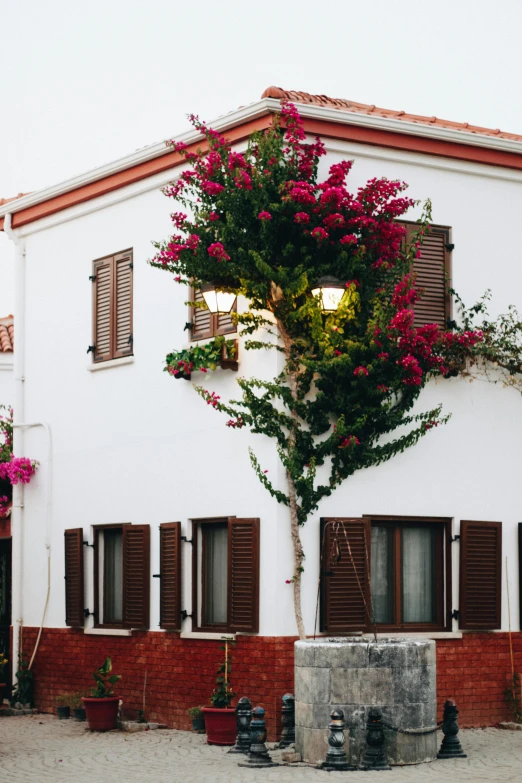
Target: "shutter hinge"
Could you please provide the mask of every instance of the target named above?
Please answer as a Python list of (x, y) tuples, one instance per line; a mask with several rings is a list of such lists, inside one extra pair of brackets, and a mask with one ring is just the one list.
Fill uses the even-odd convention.
[(449, 252), (451, 252), (454, 250), (455, 244), (453, 243), (446, 243), (445, 245), (445, 249)]
[(181, 610), (181, 617), (182, 621), (183, 621), (188, 618), (192, 618), (194, 616), (191, 614), (187, 614), (189, 613), (185, 610)]
[(84, 614), (85, 618), (88, 618), (90, 616), (94, 616), (94, 612), (89, 612), (91, 611), (87, 608), (85, 609), (84, 610)]
[(86, 541), (83, 541), (83, 545), (89, 547), (95, 548), (95, 543), (91, 544)]
[(152, 577), (155, 578), (161, 578), (161, 574), (153, 574)]
[(95, 282), (97, 278), (97, 276), (95, 275), (91, 275), (90, 274), (89, 279), (91, 282)]
[(94, 345), (90, 345), (87, 350), (87, 354), (90, 354), (88, 353), (92, 352), (94, 353), (96, 349), (96, 346)]
[(458, 541), (460, 541), (461, 537), (460, 535), (457, 535), (453, 537), (452, 536), (451, 541), (452, 543)]
[(186, 536), (181, 536), (180, 540), (186, 543), (191, 544), (193, 543), (193, 541), (188, 539)]
[(184, 331), (188, 330), (192, 330), (193, 328), (193, 322), (186, 322), (186, 323), (184, 327)]
[(130, 262), (129, 264), (129, 268), (132, 269), (133, 269), (133, 262)]
[(460, 616), (460, 611), (454, 609), (451, 615), (452, 619), (459, 620)]
[(128, 340), (128, 342), (131, 346), (133, 343), (133, 334), (130, 334)]

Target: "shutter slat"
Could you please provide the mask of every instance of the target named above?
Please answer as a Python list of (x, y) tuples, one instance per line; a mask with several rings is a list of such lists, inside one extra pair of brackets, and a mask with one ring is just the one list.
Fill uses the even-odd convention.
[(160, 627), (167, 630), (181, 630), (181, 522), (160, 524)]
[(93, 273), (95, 277), (93, 292), (94, 331), (93, 336), (93, 342), (95, 346), (94, 361), (103, 361), (112, 358), (111, 349), (111, 319), (112, 257), (94, 262), (93, 267)]
[(259, 518), (229, 518), (228, 523), (228, 581), (229, 587), (228, 598), (229, 631), (257, 632), (259, 624)]
[(150, 525), (123, 525), (123, 622), (126, 627), (145, 630), (149, 628), (150, 598)]
[(495, 630), (501, 628), (502, 543), (502, 522), (485, 522), (461, 521), (460, 554), (460, 609), (459, 628), (466, 630)]
[[(363, 631), (368, 627), (368, 617), (365, 602), (369, 607), (369, 577), (367, 565), (369, 561), (369, 521), (361, 518), (329, 518), (322, 521), (321, 550), (321, 617), (323, 630), (330, 632)], [(352, 558), (350, 558), (347, 540), (349, 542)]]
[(64, 530), (65, 544), (65, 585), (66, 617), (65, 622), (67, 626), (84, 627), (84, 574), (83, 551), (83, 532), (81, 528)]
[(133, 299), (132, 292), (133, 270), (131, 266), (132, 262), (132, 253), (126, 253), (115, 257), (115, 333), (114, 337), (115, 347), (115, 357), (133, 354), (133, 344), (131, 338), (133, 326), (132, 321), (132, 315)]
[[(193, 340), (205, 339), (213, 336), (213, 320), (212, 315), (208, 309), (192, 308), (190, 310), (190, 319), (192, 323), (191, 338)], [(195, 290), (191, 287), (190, 292), (190, 300), (198, 303), (204, 301), (203, 294), (199, 289)]]

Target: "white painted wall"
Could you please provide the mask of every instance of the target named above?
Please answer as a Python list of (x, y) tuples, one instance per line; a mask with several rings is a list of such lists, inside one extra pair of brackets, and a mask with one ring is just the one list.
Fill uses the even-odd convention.
[(0, 404), (9, 405), (13, 403), (14, 382), (13, 369), (13, 353), (8, 353), (0, 352)]
[[(261, 517), (261, 573), (260, 634), (267, 635), (295, 634), (291, 585), (284, 584), (293, 574), (287, 510), (277, 505), (260, 485), (249, 464), (247, 448), (252, 443), (262, 465), (276, 482), (283, 480), (273, 444), (257, 435), (226, 429), (225, 418), (203, 403), (187, 382), (173, 380), (162, 371), (165, 353), (185, 343), (186, 291), (144, 262), (154, 252), (150, 241), (167, 236), (172, 205), (157, 189), (169, 179), (163, 174), (26, 227), (27, 301), (26, 420), (50, 422), (53, 436), (52, 590), (46, 625), (59, 627), (64, 625), (63, 529), (82, 525), (90, 542), (93, 524), (125, 522), (150, 523), (152, 536), (152, 573), (158, 573), (158, 524), (181, 519), (184, 533), (190, 536), (189, 517), (232, 515)], [(454, 414), (448, 425), (431, 432), (416, 446), (387, 464), (358, 473), (324, 503), (302, 531), (307, 556), (303, 590), (306, 630), (313, 630), (319, 571), (319, 516), (326, 515), (354, 516), (364, 514), (435, 515), (453, 517), (453, 533), (458, 533), (461, 519), (503, 521), (504, 552), (509, 556), (512, 628), (518, 628), (517, 522), (521, 519), (518, 476), (522, 435), (522, 401), (516, 392), (480, 382), (470, 384), (460, 379), (432, 382), (422, 393), (418, 407), (422, 410), (443, 402), (445, 411)], [(327, 163), (346, 157), (356, 158), (350, 181), (353, 190), (374, 175), (407, 180), (412, 197), (434, 201), (433, 222), (453, 226), (454, 285), (468, 303), (476, 300), (488, 286), (494, 290), (493, 310), (502, 311), (512, 302), (522, 307), (522, 251), (508, 227), (517, 225), (522, 209), (522, 175), (506, 170), (339, 142), (331, 145)], [(91, 341), (91, 260), (130, 247), (134, 249), (134, 363), (90, 373), (86, 350)], [(44, 503), (46, 442), (42, 430), (33, 430), (25, 435), (25, 453), (43, 462), (37, 478), (25, 489), (24, 623), (40, 624), (46, 580)], [(240, 351), (240, 373), (273, 376), (276, 358)], [(225, 399), (235, 393), (234, 373), (220, 371), (200, 379)], [(185, 547), (183, 607), (190, 611), (190, 546)], [(151, 629), (159, 626), (159, 580), (152, 580)], [(458, 544), (454, 544), (453, 608), (458, 608)], [(92, 607), (91, 549), (86, 551), (88, 580), (86, 606)], [(507, 627), (505, 583), (503, 628)]]

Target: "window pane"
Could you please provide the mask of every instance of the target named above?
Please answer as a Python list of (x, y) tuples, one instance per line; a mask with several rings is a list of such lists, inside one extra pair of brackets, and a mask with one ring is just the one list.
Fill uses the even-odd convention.
[(104, 623), (113, 623), (122, 622), (123, 616), (122, 604), (123, 600), (123, 536), (121, 530), (104, 530), (104, 537)]
[(433, 590), (434, 565), (435, 561), (436, 532), (433, 528), (425, 527), (405, 527), (402, 531), (402, 598), (403, 622), (407, 623), (420, 622), (434, 622), (436, 619), (434, 615), (436, 603), (434, 599)]
[(394, 623), (393, 606), (393, 598), (394, 594), (393, 585), (393, 527), (384, 525), (380, 526), (374, 525), (371, 529), (371, 586), (376, 623)]
[(228, 531), (227, 526), (209, 526), (204, 527), (204, 569), (205, 579), (204, 602), (204, 615), (206, 625), (219, 624), (223, 625), (227, 623), (227, 579), (228, 557)]

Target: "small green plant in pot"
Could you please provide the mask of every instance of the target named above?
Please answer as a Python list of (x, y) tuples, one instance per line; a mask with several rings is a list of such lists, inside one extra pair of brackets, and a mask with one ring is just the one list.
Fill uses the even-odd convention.
[(117, 720), (119, 697), (113, 695), (113, 686), (121, 679), (121, 675), (111, 674), (112, 668), (111, 658), (107, 657), (103, 664), (93, 674), (95, 684), (90, 697), (83, 697), (83, 702), (90, 731), (108, 731), (116, 728)]
[(70, 714), (72, 694), (64, 693), (56, 696), (57, 710), (57, 714), (59, 719), (70, 719)]
[(193, 707), (188, 709), (188, 714), (191, 719), (192, 723), (192, 728), (194, 732), (201, 733), (205, 733), (205, 719), (201, 707)]
[(219, 648), (225, 652), (225, 659), (218, 669), (215, 688), (210, 698), (212, 707), (203, 707), (201, 711), (204, 716), (208, 744), (227, 745), (234, 745), (236, 736), (236, 723), (235, 710), (231, 707), (231, 703), (236, 694), (230, 686), (230, 676), (232, 669), (229, 653), (229, 645), (234, 646), (234, 640), (224, 638), (225, 644)]
[(78, 691), (71, 694), (70, 706), (73, 712), (73, 718), (79, 721), (86, 721), (86, 712), (83, 706), (83, 698), (88, 696), (88, 691)]

